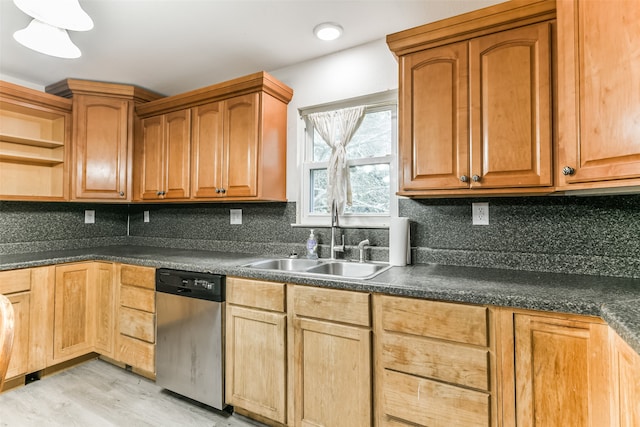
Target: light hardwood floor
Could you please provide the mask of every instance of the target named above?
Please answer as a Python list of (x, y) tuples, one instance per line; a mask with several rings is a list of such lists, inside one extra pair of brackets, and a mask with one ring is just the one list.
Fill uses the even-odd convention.
[(79, 426), (84, 427), (141, 426), (154, 426), (252, 427), (264, 425), (235, 414), (232, 416), (181, 398), (174, 394), (164, 390), (151, 381), (103, 361), (95, 359), (25, 386), (0, 394), (0, 426), (21, 427)]

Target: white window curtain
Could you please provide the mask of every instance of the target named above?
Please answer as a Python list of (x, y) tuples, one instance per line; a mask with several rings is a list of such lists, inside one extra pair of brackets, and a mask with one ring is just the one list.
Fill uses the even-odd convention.
[(351, 206), (352, 198), (349, 168), (347, 167), (346, 148), (364, 118), (365, 106), (359, 106), (351, 108), (309, 114), (308, 118), (325, 142), (331, 148), (331, 152), (327, 174), (328, 181), (327, 186), (328, 206), (332, 209), (334, 201), (338, 213), (343, 214), (345, 205)]

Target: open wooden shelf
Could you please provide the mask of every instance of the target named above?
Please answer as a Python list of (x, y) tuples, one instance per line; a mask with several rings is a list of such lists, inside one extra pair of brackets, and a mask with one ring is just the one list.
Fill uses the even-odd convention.
[(60, 200), (68, 197), (68, 178), (67, 174), (68, 144), (71, 133), (71, 117), (72, 101), (7, 82), (0, 81), (0, 199), (21, 199)]
[(49, 148), (55, 148), (64, 146), (64, 142), (60, 141), (45, 139), (24, 137), (24, 136), (8, 134), (0, 133), (0, 141), (8, 142), (17, 144), (40, 147)]
[(0, 151), (0, 161), (6, 161), (23, 163), (44, 165), (47, 166), (52, 166), (64, 163), (64, 160), (59, 158), (36, 155), (28, 154), (20, 154), (8, 152), (4, 152)]

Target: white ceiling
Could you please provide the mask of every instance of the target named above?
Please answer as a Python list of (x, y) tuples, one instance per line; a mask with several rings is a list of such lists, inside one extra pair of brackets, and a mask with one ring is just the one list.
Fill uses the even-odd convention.
[[(82, 50), (82, 58), (72, 60), (48, 57), (19, 45), (11, 36), (14, 32), (27, 26), (31, 19), (15, 7), (12, 0), (0, 0), (0, 76), (26, 81), (38, 86), (45, 86), (68, 77), (133, 84), (167, 95), (172, 95), (262, 70), (270, 72), (315, 58), (384, 38), (388, 34), (497, 3), (503, 0), (284, 0), (80, 0), (81, 5), (94, 21), (94, 29), (87, 32), (69, 32), (72, 40)], [(339, 22), (344, 28), (343, 38), (332, 42), (316, 40), (312, 33), (313, 26), (326, 21)]]

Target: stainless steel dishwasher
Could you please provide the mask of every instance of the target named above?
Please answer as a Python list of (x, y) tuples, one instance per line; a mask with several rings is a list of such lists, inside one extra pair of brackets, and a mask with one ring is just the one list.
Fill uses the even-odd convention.
[(225, 276), (168, 269), (156, 269), (156, 298), (157, 332), (156, 357), (156, 383), (166, 389), (221, 410), (225, 409), (224, 396), (224, 337), (225, 299)]

